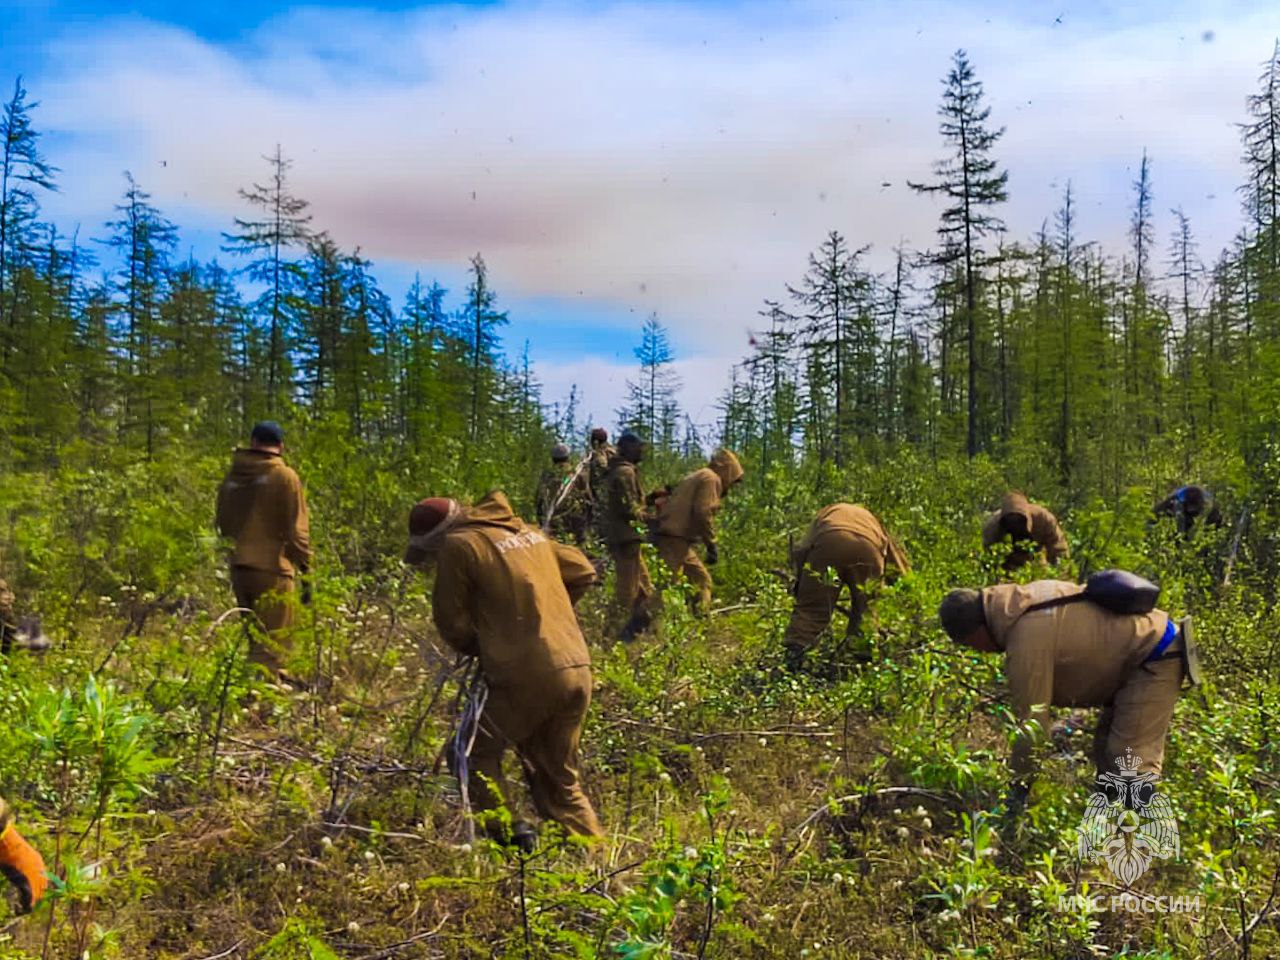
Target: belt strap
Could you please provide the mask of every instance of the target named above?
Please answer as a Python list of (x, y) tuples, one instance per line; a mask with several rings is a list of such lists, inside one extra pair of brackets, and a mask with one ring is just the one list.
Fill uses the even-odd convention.
[(1160, 659), (1177, 636), (1178, 630), (1171, 617), (1167, 622), (1166, 628), (1163, 635), (1153, 651), (1144, 662), (1149, 662)]

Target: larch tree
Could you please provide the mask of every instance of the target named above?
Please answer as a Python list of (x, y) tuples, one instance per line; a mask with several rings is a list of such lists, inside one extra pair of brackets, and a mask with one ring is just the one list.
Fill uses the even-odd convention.
[(306, 211), (309, 203), (289, 191), (288, 176), (291, 165), (278, 144), (273, 155), (263, 156), (269, 165), (270, 175), (267, 184), (253, 184), (251, 189), (241, 189), (240, 195), (257, 213), (253, 219), (235, 218), (235, 231), (224, 236), (227, 251), (251, 258), (248, 268), (250, 278), (266, 287), (256, 306), (267, 319), (267, 412), (277, 412), (289, 393), (289, 327), (291, 299), (298, 271), (296, 265), (287, 258), (290, 251), (307, 243), (311, 216)]
[(990, 108), (983, 105), (984, 93), (964, 50), (956, 50), (939, 109), (941, 135), (952, 153), (934, 165), (934, 183), (909, 183), (916, 192), (943, 195), (946, 204), (940, 216), (939, 236), (943, 246), (936, 256), (941, 262), (962, 264), (964, 324), (967, 344), (967, 453), (972, 458), (979, 450), (978, 380), (980, 361), (978, 338), (978, 289), (981, 269), (984, 264), (982, 242), (988, 235), (1003, 230), (1004, 224), (990, 210), (1007, 199), (1007, 171), (1001, 170), (991, 152), (1005, 130), (988, 126)]
[[(31, 113), (39, 103), (29, 101), (21, 78), (15, 80), (13, 93), (0, 112), (0, 322), (9, 332), (6, 342), (12, 339), (12, 328), (16, 321), (14, 272), (21, 260), (24, 249), (31, 241), (29, 232), (38, 215), (37, 192), (57, 190), (54, 177), (58, 170), (42, 157), (38, 144), (39, 134), (31, 124)], [(7, 347), (4, 355), (7, 360), (9, 352)]]
[(489, 285), (488, 268), (479, 251), (471, 260), (471, 281), (468, 288), (463, 320), (469, 355), (470, 411), (468, 434), (473, 445), (478, 439), (483, 420), (485, 399), (492, 379), (489, 375), (491, 362), (499, 343), (498, 330), (508, 322), (507, 314), (496, 309), (496, 295)]
[(155, 374), (159, 355), (166, 345), (161, 307), (169, 279), (169, 257), (176, 243), (177, 229), (150, 202), (151, 197), (127, 171), (124, 200), (116, 208), (119, 218), (108, 225), (115, 231), (107, 242), (123, 257), (117, 288), (124, 299), (124, 392), (125, 410), (124, 431), (141, 428), (148, 457), (154, 454), (157, 442), (159, 389)]
[(867, 247), (851, 250), (841, 233), (831, 230), (816, 252), (810, 254), (808, 270), (800, 286), (788, 288), (803, 323), (802, 337), (807, 355), (808, 383), (807, 409), (818, 443), (819, 460), (832, 459), (837, 467), (844, 464), (845, 432), (852, 425), (861, 436), (867, 433), (865, 410), (860, 403), (866, 392), (860, 383), (874, 375), (875, 322), (870, 277), (861, 269), (860, 260)]

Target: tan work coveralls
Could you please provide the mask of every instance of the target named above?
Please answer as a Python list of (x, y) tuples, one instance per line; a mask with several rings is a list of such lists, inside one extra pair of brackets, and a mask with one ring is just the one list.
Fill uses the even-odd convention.
[(904, 551), (873, 514), (860, 505), (837, 503), (823, 508), (817, 515), (802, 540), (795, 546), (790, 562), (797, 573), (795, 606), (784, 640), (785, 645), (807, 649), (812, 648), (830, 621), (843, 585), (849, 587), (852, 599), (849, 634), (857, 630), (868, 603), (862, 587), (869, 581), (882, 578), (895, 579), (897, 573), (909, 573), (910, 565)]
[(699, 541), (710, 547), (716, 543), (714, 521), (723, 497), (730, 487), (742, 478), (744, 471), (735, 455), (727, 450), (720, 450), (713, 455), (708, 465), (688, 475), (678, 483), (659, 511), (656, 544), (660, 555), (674, 575), (686, 577), (697, 592), (697, 607), (704, 610), (710, 605), (713, 580), (692, 546)]
[[(1044, 507), (1031, 503), (1022, 493), (1012, 492), (1003, 497), (1000, 509), (990, 516), (983, 526), (982, 539), (984, 550), (1010, 537), (1001, 523), (1006, 516), (1021, 516), (1027, 521), (1029, 532), (1028, 539), (1038, 545), (1041, 556), (1050, 566), (1069, 556), (1069, 545), (1055, 516)], [(1011, 572), (1037, 559), (1037, 554), (1015, 545), (1004, 562), (1004, 569)]]
[[(1140, 772), (1161, 773), (1166, 736), (1181, 689), (1183, 669), (1180, 657), (1167, 655), (1180, 650), (1181, 638), (1175, 640), (1162, 659), (1146, 662), (1164, 633), (1169, 617), (1159, 609), (1143, 615), (1118, 615), (1086, 600), (1028, 612), (1029, 608), (1046, 600), (1081, 593), (1083, 586), (1065, 581), (1043, 580), (1024, 585), (1002, 584), (982, 590), (984, 612), (991, 637), (1005, 652), (1007, 673), (1014, 710), (1018, 720), (1037, 719), (1041, 733), (1049, 731), (1047, 707), (1102, 707), (1094, 740), (1094, 760), (1099, 773), (1118, 773), (1115, 761), (1129, 750), (1141, 759)], [(1033, 735), (1023, 734), (1016, 740), (1011, 763), (1016, 777), (1030, 774)]]
[[(440, 549), (433, 599), (433, 617), (443, 639), (459, 653), (477, 656), (490, 691), (471, 755), (470, 793), (479, 811), (500, 807), (506, 791), (501, 762), (509, 746), (514, 746), (523, 765), (538, 814), (559, 821), (568, 831), (585, 836), (602, 836), (601, 825), (579, 782), (578, 743), (593, 690), (589, 655), (573, 606), (597, 578), (593, 567), (578, 549), (553, 541), (515, 516), (504, 493), (494, 490), (468, 510), (446, 535)], [(497, 789), (490, 789), (482, 778), (488, 778)]]
[(600, 530), (615, 568), (615, 605), (627, 616), (650, 613), (654, 602), (654, 589), (641, 547), (644, 537), (644, 497), (636, 466), (615, 452), (610, 458), (609, 469), (604, 482), (604, 500), (602, 504)]
[(267, 643), (251, 638), (250, 660), (279, 671), (290, 646), (287, 630), (293, 625), (295, 576), (308, 570), (312, 555), (307, 504), (300, 480), (279, 454), (249, 449), (235, 450), (231, 468), (217, 493), (216, 524), (220, 533), (234, 540), (230, 558), (231, 582), (238, 606), (254, 610), (268, 636)]

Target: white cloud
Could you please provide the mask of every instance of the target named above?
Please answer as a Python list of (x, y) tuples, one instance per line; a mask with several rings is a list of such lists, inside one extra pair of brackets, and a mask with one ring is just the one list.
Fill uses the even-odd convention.
[[(995, 122), (1009, 128), (997, 154), (1012, 172), (1006, 217), (1015, 236), (1028, 235), (1052, 212), (1068, 177), (1075, 179), (1083, 235), (1122, 242), (1133, 166), (1145, 146), (1155, 159), (1157, 210), (1184, 204), (1210, 252), (1236, 229), (1239, 141), (1234, 127), (1276, 26), (1271, 5), (1135, 9), (1086, 19), (1068, 10), (1061, 23), (1015, 6), (987, 15), (990, 4), (853, 4), (831, 1), (790, 4), (655, 5), (447, 7), (406, 14), (309, 11), (267, 22), (247, 43), (222, 48), (162, 25), (135, 22), (82, 28), (55, 48), (64, 66), (41, 81), (42, 122), (75, 134), (76, 150), (62, 158), (68, 201), (106, 210), (119, 191), (119, 170), (130, 166), (172, 217), (227, 221), (242, 210), (236, 190), (265, 173), (260, 157), (279, 141), (294, 159), (296, 190), (312, 201), (317, 224), (378, 260), (458, 265), (482, 249), (504, 294), (514, 297), (588, 297), (641, 313), (657, 309), (685, 344), (712, 358), (737, 344), (762, 300), (798, 278), (809, 252), (833, 226), (884, 254), (897, 242), (931, 243), (937, 208), (906, 189), (905, 180), (926, 178), (940, 147), (934, 114), (951, 51), (965, 45), (987, 87)], [(599, 361), (601, 390), (617, 378)]]

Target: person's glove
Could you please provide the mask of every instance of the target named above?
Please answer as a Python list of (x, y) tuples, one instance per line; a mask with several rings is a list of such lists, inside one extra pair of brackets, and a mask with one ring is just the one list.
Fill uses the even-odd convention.
[(43, 899), (47, 886), (45, 865), (39, 853), (26, 842), (11, 824), (0, 836), (0, 870), (16, 889), (19, 895), (22, 912), (29, 912)]
[(303, 577), (301, 581), (300, 597), (300, 601), (303, 606), (310, 606), (312, 602), (312, 585), (309, 577)]
[(706, 563), (709, 565), (714, 565), (718, 563), (718, 546), (714, 543), (709, 543), (706, 547)]

